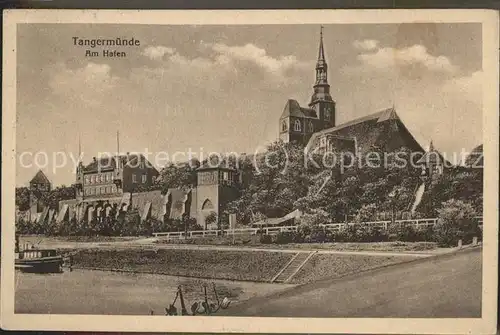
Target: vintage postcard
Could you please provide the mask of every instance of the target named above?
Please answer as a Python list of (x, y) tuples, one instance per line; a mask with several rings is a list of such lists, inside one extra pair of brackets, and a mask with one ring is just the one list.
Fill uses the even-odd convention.
[(499, 45), (497, 12), (484, 10), (420, 10), (182, 11), (14, 10), (5, 12), (3, 46), (1, 321), (3, 329), (165, 332), (488, 334), (495, 333), (497, 312)]

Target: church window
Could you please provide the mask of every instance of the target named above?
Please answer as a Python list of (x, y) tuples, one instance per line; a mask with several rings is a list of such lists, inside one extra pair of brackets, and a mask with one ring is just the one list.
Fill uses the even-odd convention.
[(209, 199), (206, 199), (203, 204), (202, 206), (202, 210), (206, 210), (213, 209), (214, 207), (212, 203)]
[(132, 181), (133, 183), (137, 183), (137, 175), (136, 174), (132, 174)]
[(325, 118), (326, 120), (330, 120), (330, 110), (327, 108), (325, 111)]
[(282, 123), (282, 132), (286, 132), (287, 130), (287, 124), (286, 120), (283, 120)]
[(142, 182), (143, 184), (146, 183), (147, 179), (147, 175), (145, 174), (143, 174), (142, 177)]
[(314, 132), (314, 127), (312, 121), (309, 121), (309, 130), (310, 132)]
[(294, 123), (294, 130), (297, 131), (301, 131), (301, 124), (299, 120), (296, 120)]

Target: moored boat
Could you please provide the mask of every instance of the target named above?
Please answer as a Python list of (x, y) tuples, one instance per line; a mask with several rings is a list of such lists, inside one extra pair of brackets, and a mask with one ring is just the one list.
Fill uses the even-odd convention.
[(61, 272), (63, 263), (63, 257), (57, 254), (56, 250), (50, 249), (33, 249), (29, 250), (26, 250), (16, 253), (15, 268), (25, 272), (48, 273)]
[(30, 249), (20, 250), (19, 246), (18, 237), (16, 236), (15, 265), (15, 269), (25, 272), (46, 273), (57, 273), (62, 272), (63, 259), (62, 255), (58, 255), (56, 249), (40, 249), (33, 247)]

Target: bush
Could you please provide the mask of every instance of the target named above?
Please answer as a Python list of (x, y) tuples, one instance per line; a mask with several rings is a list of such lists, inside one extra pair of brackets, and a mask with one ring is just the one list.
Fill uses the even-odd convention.
[(314, 243), (320, 243), (329, 242), (333, 241), (333, 235), (332, 233), (321, 226), (313, 226), (311, 230), (310, 237), (310, 241)]
[(333, 240), (336, 242), (355, 242), (357, 238), (356, 235), (356, 227), (352, 225), (351, 225), (341, 230), (334, 233), (333, 234)]
[(292, 243), (296, 234), (297, 233), (291, 232), (280, 232), (276, 235), (275, 239), (275, 243), (278, 244), (285, 244)]
[(274, 241), (272, 241), (272, 236), (270, 235), (264, 234), (260, 236), (260, 243), (263, 244), (270, 244)]
[(436, 241), (441, 246), (448, 247), (457, 245), (458, 240), (462, 239), (463, 243), (466, 244), (471, 242), (474, 236), (480, 237), (482, 233), (475, 218), (475, 212), (471, 204), (463, 201), (453, 199), (443, 203), (441, 208), (438, 211), (438, 222), (435, 228), (435, 235)]
[(407, 242), (415, 242), (420, 240), (420, 237), (417, 231), (411, 226), (405, 226), (400, 229), (399, 230), (396, 235), (398, 241)]
[(370, 221), (374, 220), (378, 209), (378, 206), (375, 204), (370, 204), (366, 205), (363, 205), (358, 211), (356, 215), (354, 220), (359, 223), (364, 222)]

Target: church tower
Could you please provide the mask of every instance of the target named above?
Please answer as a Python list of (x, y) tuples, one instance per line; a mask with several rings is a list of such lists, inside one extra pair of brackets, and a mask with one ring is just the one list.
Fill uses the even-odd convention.
[(320, 36), (320, 40), (318, 58), (316, 65), (316, 79), (314, 87), (313, 85), (314, 92), (311, 98), (309, 105), (310, 108), (315, 110), (318, 120), (319, 130), (334, 127), (335, 125), (335, 103), (330, 94), (330, 86), (328, 83), (328, 68), (325, 57), (323, 42), (323, 27), (321, 27)]

